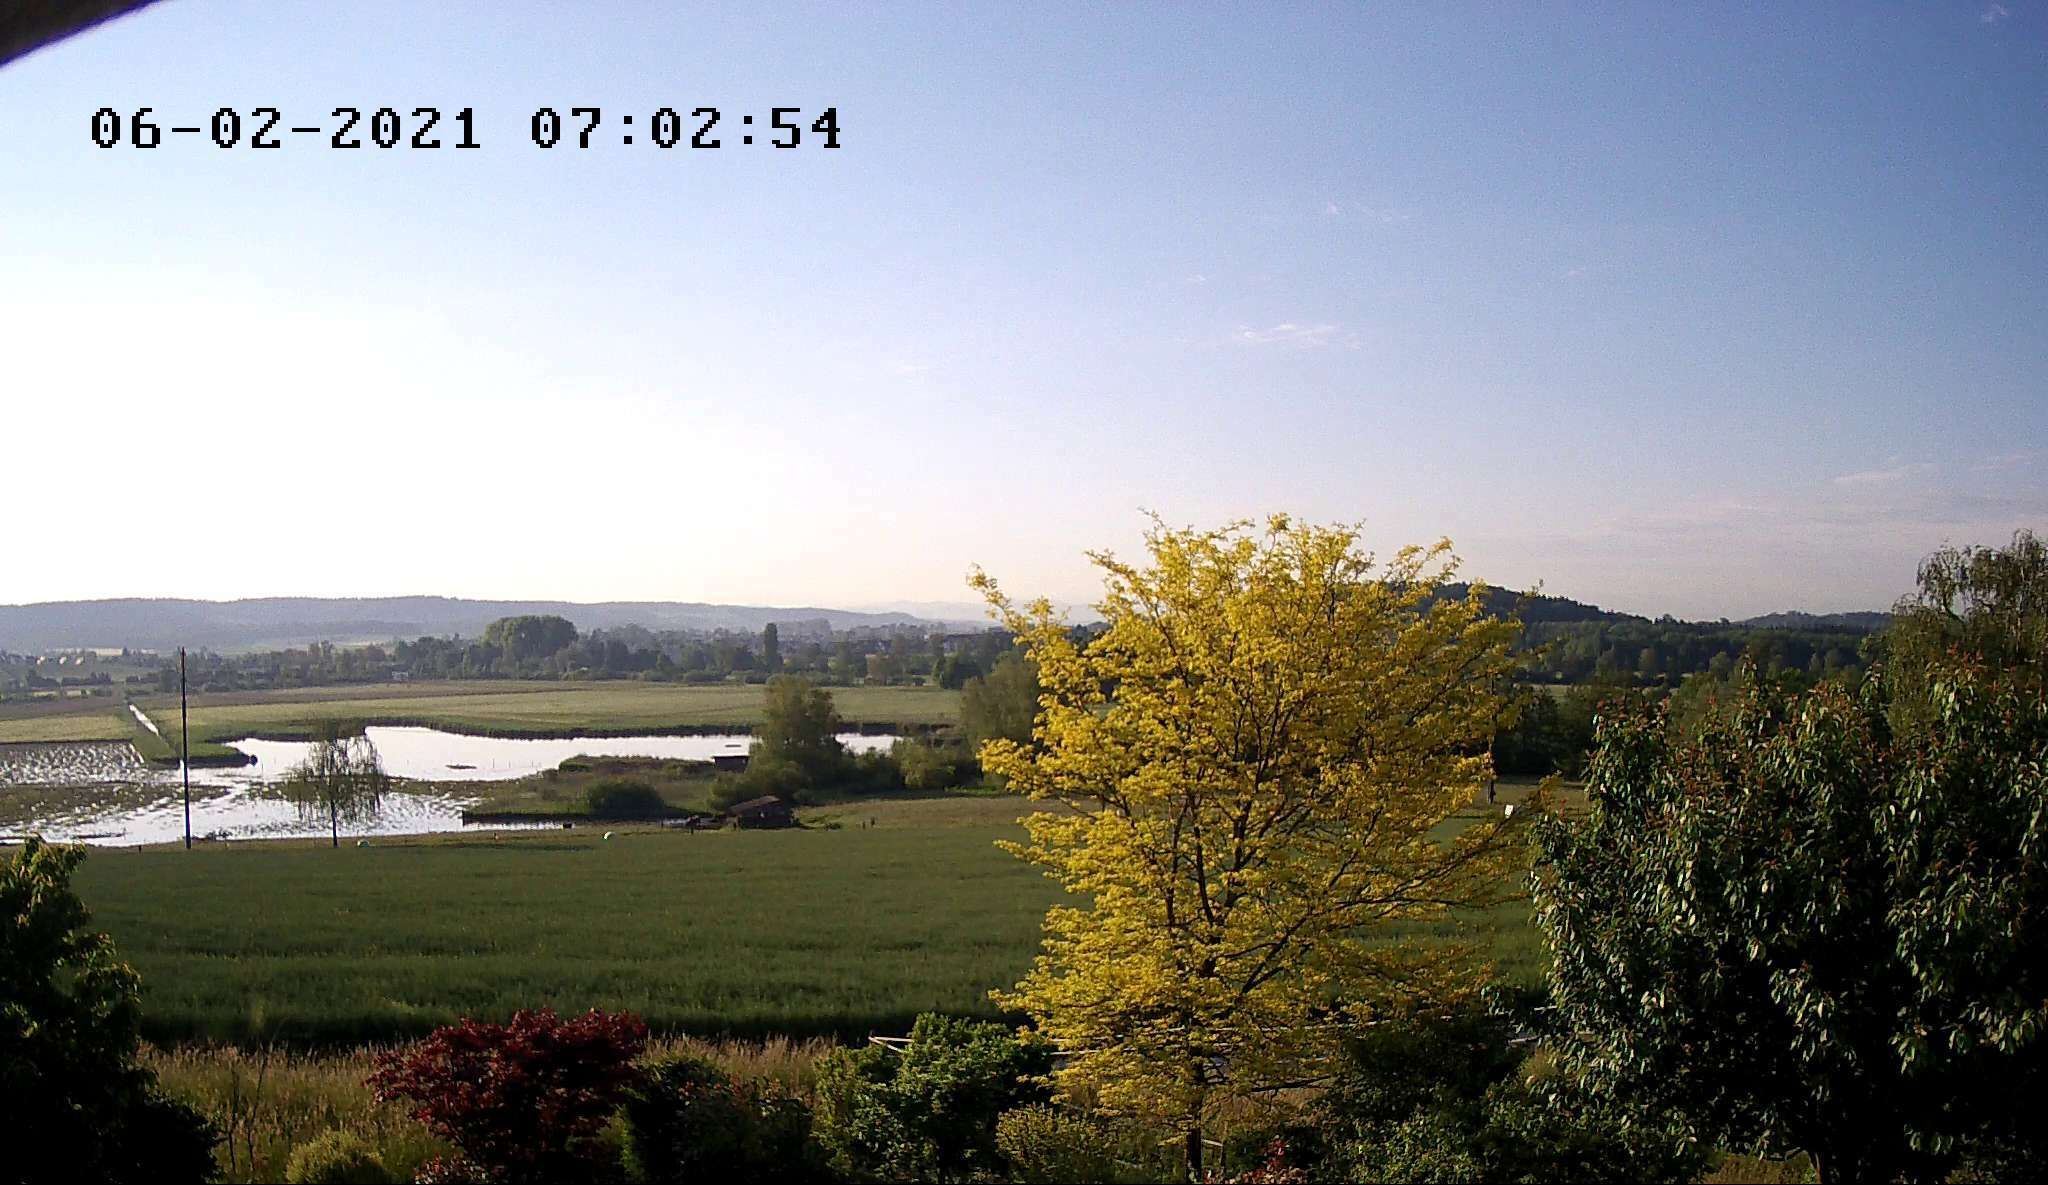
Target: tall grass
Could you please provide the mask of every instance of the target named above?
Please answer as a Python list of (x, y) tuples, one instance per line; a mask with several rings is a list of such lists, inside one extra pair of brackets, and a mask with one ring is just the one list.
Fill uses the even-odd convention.
[[(145, 1050), (143, 1059), (169, 1093), (199, 1108), (224, 1134), (215, 1154), (224, 1182), (280, 1182), (293, 1149), (332, 1128), (353, 1132), (368, 1141), (398, 1180), (409, 1180), (421, 1162), (453, 1151), (408, 1115), (403, 1106), (375, 1102), (364, 1083), (382, 1046), (312, 1053), (275, 1048), (209, 1045)], [(772, 1082), (809, 1100), (815, 1081), (814, 1065), (832, 1043), (781, 1039), (758, 1042), (667, 1039), (651, 1043), (647, 1057), (655, 1058), (685, 1051), (708, 1058), (737, 1080)]]

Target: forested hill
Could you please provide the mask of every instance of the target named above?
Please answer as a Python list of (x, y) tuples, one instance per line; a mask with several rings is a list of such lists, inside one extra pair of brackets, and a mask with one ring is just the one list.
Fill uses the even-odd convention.
[[(1593, 605), (1563, 597), (1521, 592), (1509, 589), (1487, 586), (1484, 599), (1488, 611), (1498, 615), (1516, 614), (1524, 624), (1645, 620), (1631, 615), (1604, 610)], [(1439, 595), (1447, 599), (1460, 599), (1466, 596), (1470, 585), (1461, 582), (1443, 585)]]
[(809, 607), (791, 608), (676, 602), (613, 602), (597, 603), (485, 601), (426, 596), (378, 598), (263, 598), (220, 602), (176, 599), (124, 599), (0, 605), (0, 651), (28, 653), (65, 648), (171, 649), (180, 646), (226, 650), (296, 645), (312, 642), (386, 641), (432, 635), (479, 635), (492, 620), (518, 615), (560, 615), (584, 631), (636, 625), (652, 630), (728, 630), (756, 632), (770, 622), (825, 621), (834, 629), (915, 624), (921, 619), (902, 613), (868, 613)]
[(1814, 614), (1798, 611), (1786, 611), (1749, 618), (1732, 624), (1752, 628), (1806, 630), (1845, 630), (1865, 632), (1874, 632), (1884, 628), (1891, 622), (1891, 614), (1886, 612), (1850, 612), (1823, 614)]

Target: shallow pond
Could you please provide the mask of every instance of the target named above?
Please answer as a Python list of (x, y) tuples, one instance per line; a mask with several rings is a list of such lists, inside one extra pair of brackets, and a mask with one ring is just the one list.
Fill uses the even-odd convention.
[[(37, 832), (53, 840), (132, 844), (176, 841), (184, 834), (183, 795), (178, 770), (146, 766), (125, 743), (0, 745), (0, 838)], [(486, 782), (530, 776), (576, 755), (697, 759), (746, 753), (752, 739), (744, 734), (527, 739), (470, 736), (421, 727), (370, 726), (366, 731), (390, 775), (408, 782)], [(253, 765), (192, 770), (192, 834), (220, 838), (314, 836), (327, 834), (325, 824), (303, 821), (295, 806), (262, 796), (261, 790), (306, 756), (307, 743), (249, 738), (229, 743), (256, 759)], [(432, 790), (403, 784), (385, 799), (377, 821), (346, 829), (345, 837), (464, 830), (459, 814), (482, 796), (444, 787)], [(853, 752), (887, 748), (897, 738), (849, 733), (839, 738)]]

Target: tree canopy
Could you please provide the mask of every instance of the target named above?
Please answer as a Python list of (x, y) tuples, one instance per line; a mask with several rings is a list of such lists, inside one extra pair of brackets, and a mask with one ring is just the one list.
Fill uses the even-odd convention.
[(1456, 995), (1475, 986), (1474, 973), (1452, 953), (1374, 939), (1379, 926), (1493, 899), (1510, 853), (1502, 820), (1437, 843), (1430, 831), (1470, 802), (1488, 770), (1487, 752), (1517, 625), (1486, 613), (1479, 589), (1460, 599), (1436, 595), (1455, 565), (1447, 544), (1403, 550), (1383, 566), (1358, 550), (1354, 528), (1302, 526), (1284, 518), (1208, 531), (1151, 529), (1147, 567), (1092, 553), (1105, 578), (1104, 630), (1078, 643), (1043, 600), (1019, 610), (984, 573), (974, 578), (1034, 662), (1044, 697), (1031, 740), (993, 739), (981, 748), (984, 766), (1018, 791), (1059, 805), (1028, 817), (1029, 842), (1005, 845), (1076, 895), (1047, 914), (1042, 955), (1004, 1004), (1032, 1014), (1042, 1033), (1072, 1052), (1058, 1079), (1068, 1091), (1090, 1091), (1105, 1108), (1166, 1118), (1182, 1130), (1190, 1174), (1201, 1175), (1201, 1125), (1218, 1100), (1312, 1081), (1330, 1072), (1344, 1036), (1394, 998)]
[(483, 636), (485, 644), (500, 648), (514, 663), (547, 657), (575, 643), (578, 637), (577, 628), (565, 618), (554, 615), (521, 615), (497, 619), (486, 626)]
[(1934, 715), (1908, 732), (1892, 731), (1882, 681), (1872, 680), (1858, 697), (1826, 685), (1800, 697), (1749, 678), (1738, 702), (1687, 731), (1669, 727), (1661, 711), (1637, 706), (1604, 715), (1587, 785), (1590, 813), (1582, 822), (1544, 819), (1534, 888), (1539, 923), (1551, 948), (1557, 1046), (1569, 1069), (1646, 1116), (1680, 1118), (1695, 1140), (1779, 1155), (1810, 1153), (1822, 1182), (1941, 1178), (1966, 1154), (1981, 1156), (2034, 1139), (2024, 1103), (2040, 1087), (2048, 965), (2038, 919), (2048, 915), (2048, 873), (2037, 857), (2048, 845), (2048, 706), (1972, 669), (1942, 672), (1928, 689)]
[(1022, 743), (1030, 740), (1039, 707), (1038, 699), (1041, 690), (1035, 669), (1029, 659), (1017, 652), (1002, 657), (987, 675), (969, 677), (964, 681), (960, 712), (961, 730), (976, 747), (990, 740), (1006, 739)]
[(1893, 623), (1873, 647), (1884, 660), (1891, 683), (1894, 723), (1909, 724), (1936, 711), (1929, 694), (1941, 671), (1962, 664), (1977, 667), (2003, 681), (2017, 681), (2039, 695), (2048, 669), (2048, 545), (2028, 530), (2019, 530), (2006, 547), (1941, 548), (1921, 564), (1916, 594), (1898, 602)]
[(383, 797), (392, 786), (375, 746), (358, 726), (342, 722), (323, 722), (304, 759), (287, 772), (277, 791), (283, 798), (297, 806), (304, 820), (329, 822), (332, 845), (337, 846), (342, 822), (358, 823), (373, 819), (381, 809)]
[(770, 679), (765, 689), (762, 722), (753, 746), (753, 760), (763, 763), (787, 763), (800, 772), (807, 784), (815, 785), (830, 779), (845, 763), (845, 749), (836, 736), (846, 726), (838, 714), (830, 692), (801, 677), (784, 675)]
[(202, 1117), (158, 1091), (154, 1074), (137, 1064), (140, 1022), (138, 975), (117, 959), (110, 937), (89, 929), (89, 915), (69, 884), (86, 851), (82, 846), (51, 846), (31, 837), (11, 860), (0, 862), (0, 1110), (9, 1126), (8, 1179), (27, 1182), (110, 1181), (114, 1182), (199, 1181), (212, 1179), (214, 1132)]

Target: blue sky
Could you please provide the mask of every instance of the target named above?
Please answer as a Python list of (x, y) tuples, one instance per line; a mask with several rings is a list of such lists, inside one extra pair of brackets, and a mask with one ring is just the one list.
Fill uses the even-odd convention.
[[(964, 600), (963, 572), (980, 562), (1016, 591), (1084, 601), (1094, 587), (1083, 548), (1135, 549), (1145, 508), (1190, 525), (1282, 511), (1363, 522), (1376, 548), (1451, 536), (1472, 575), (1642, 612), (1703, 616), (1886, 606), (1928, 550), (2048, 526), (2048, 14), (2035, 0), (1904, 6), (845, 6), (678, 12), (665, 5), (315, 5), (171, 0), (0, 69), (0, 430), (12, 479), (0, 602), (120, 595), (444, 595), (861, 604)], [(334, 106), (475, 108), (480, 150), (337, 149), (309, 136), (264, 153), (177, 136), (153, 152), (92, 144), (91, 112), (151, 107), (166, 127), (266, 105), (328, 128)], [(838, 110), (843, 147), (667, 149), (619, 137), (660, 108)], [(533, 146), (535, 108), (601, 107), (593, 148)]]

